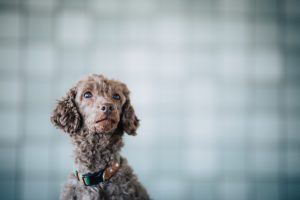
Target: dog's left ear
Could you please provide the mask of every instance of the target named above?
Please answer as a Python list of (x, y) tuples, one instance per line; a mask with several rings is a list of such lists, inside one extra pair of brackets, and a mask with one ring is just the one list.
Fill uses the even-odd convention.
[(134, 108), (132, 106), (129, 97), (129, 93), (126, 101), (124, 105), (123, 104), (122, 116), (121, 120), (122, 120), (123, 129), (127, 134), (132, 135), (136, 135), (136, 131), (139, 125), (139, 120), (135, 114)]

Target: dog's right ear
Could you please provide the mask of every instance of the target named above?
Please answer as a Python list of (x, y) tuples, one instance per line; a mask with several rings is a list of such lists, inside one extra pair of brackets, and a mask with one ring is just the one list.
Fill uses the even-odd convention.
[(65, 97), (58, 101), (56, 107), (53, 111), (53, 114), (51, 118), (51, 122), (58, 128), (62, 129), (64, 132), (72, 134), (76, 132), (80, 129), (81, 123), (81, 117), (76, 106), (75, 101), (76, 92), (76, 88), (72, 88), (66, 95)]

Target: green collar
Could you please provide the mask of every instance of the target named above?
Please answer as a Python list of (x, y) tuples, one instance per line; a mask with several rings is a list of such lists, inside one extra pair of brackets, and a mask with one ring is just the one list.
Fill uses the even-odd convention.
[(113, 165), (112, 166), (105, 169), (103, 169), (93, 173), (88, 173), (82, 174), (80, 173), (76, 170), (74, 173), (78, 180), (78, 181), (83, 182), (85, 186), (89, 186), (96, 185), (103, 182), (108, 180), (115, 174), (116, 174), (120, 167), (120, 164), (118, 163), (113, 163)]

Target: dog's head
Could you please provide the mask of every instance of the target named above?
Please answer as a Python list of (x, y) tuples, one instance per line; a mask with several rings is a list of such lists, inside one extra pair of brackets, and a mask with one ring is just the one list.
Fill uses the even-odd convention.
[(139, 125), (139, 121), (135, 114), (134, 110), (131, 104), (129, 96), (129, 91), (125, 84), (118, 81), (108, 79), (101, 75), (97, 75), (93, 74), (80, 81), (60, 100), (59, 100), (51, 118), (52, 123), (57, 127), (72, 135), (78, 133), (83, 127), (92, 133), (102, 133), (107, 134), (115, 132), (118, 129), (134, 136)]

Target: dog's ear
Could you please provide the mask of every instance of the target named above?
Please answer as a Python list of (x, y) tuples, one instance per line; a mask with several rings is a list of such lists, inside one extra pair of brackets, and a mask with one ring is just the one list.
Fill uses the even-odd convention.
[(122, 116), (121, 120), (122, 120), (123, 129), (127, 134), (132, 135), (136, 135), (136, 131), (139, 125), (139, 120), (135, 114), (134, 108), (132, 106), (129, 97), (129, 93), (127, 96), (127, 99), (124, 105), (123, 104)]
[(61, 129), (65, 132), (71, 134), (75, 133), (76, 132), (80, 129), (81, 123), (81, 117), (76, 106), (75, 101), (76, 92), (76, 88), (72, 88), (62, 99), (58, 101), (56, 107), (53, 111), (53, 114), (51, 118), (51, 122), (57, 127)]

